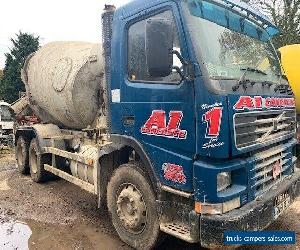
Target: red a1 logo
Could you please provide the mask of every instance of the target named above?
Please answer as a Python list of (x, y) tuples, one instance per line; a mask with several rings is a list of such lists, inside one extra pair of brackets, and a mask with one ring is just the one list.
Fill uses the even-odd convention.
[(169, 120), (167, 125), (167, 123), (166, 114), (164, 110), (154, 110), (151, 115), (140, 130), (142, 134), (172, 138), (182, 139), (186, 139), (187, 135), (187, 131), (185, 130), (181, 130), (180, 128), (180, 124), (183, 117), (183, 113), (180, 111), (170, 111), (169, 114)]

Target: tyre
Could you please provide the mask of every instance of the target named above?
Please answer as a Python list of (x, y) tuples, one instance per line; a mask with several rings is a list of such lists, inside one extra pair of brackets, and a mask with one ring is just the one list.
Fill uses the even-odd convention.
[(50, 158), (46, 155), (41, 155), (37, 142), (37, 138), (33, 138), (31, 142), (29, 148), (29, 164), (31, 177), (34, 182), (38, 182), (39, 183), (47, 181), (49, 177), (49, 173), (44, 169), (44, 163), (49, 163)]
[(21, 174), (29, 174), (30, 171), (29, 166), (29, 143), (24, 137), (20, 136), (17, 141), (15, 154), (17, 163), (18, 169)]
[(114, 172), (108, 184), (107, 191), (107, 201), (108, 209), (111, 215), (112, 222), (120, 238), (126, 243), (136, 249), (151, 249), (157, 244), (160, 238), (161, 234), (159, 227), (159, 220), (156, 205), (156, 198), (148, 179), (144, 175), (141, 170), (137, 168), (137, 163), (127, 164), (122, 165), (117, 169)]

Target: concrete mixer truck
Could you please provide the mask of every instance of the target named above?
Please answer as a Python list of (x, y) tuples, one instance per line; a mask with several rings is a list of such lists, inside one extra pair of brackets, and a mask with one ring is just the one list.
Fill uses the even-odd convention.
[[(45, 45), (27, 59), (22, 72), (22, 77), (26, 87), (26, 101), (22, 100), (26, 114), (22, 115), (23, 109), (19, 107), (17, 117), (30, 116), (36, 119), (23, 119), (15, 131), (16, 157), (20, 173), (30, 173), (34, 182), (43, 182), (54, 176), (58, 176), (98, 196), (99, 207), (107, 206), (117, 233), (124, 242), (137, 249), (151, 249), (158, 243), (162, 233), (170, 234), (185, 241), (213, 248), (224, 244), (224, 232), (228, 230), (240, 231), (263, 230), (281, 215), (299, 194), (299, 182), (300, 172), (296, 166), (295, 147), (295, 102), (287, 81), (281, 73), (279, 60), (270, 39), (279, 32), (272, 22), (265, 16), (245, 3), (234, 0), (209, 1), (203, 0), (170, 1), (166, 0), (134, 0), (116, 10), (111, 6), (107, 6), (102, 16), (102, 45), (82, 42), (56, 42)], [(270, 65), (263, 70), (256, 66), (267, 58)]]

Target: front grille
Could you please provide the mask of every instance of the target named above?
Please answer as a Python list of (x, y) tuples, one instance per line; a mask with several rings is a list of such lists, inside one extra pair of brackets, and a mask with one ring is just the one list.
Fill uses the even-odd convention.
[[(296, 139), (291, 140), (283, 141), (265, 148), (262, 152), (262, 150), (253, 154), (255, 160), (251, 176), (252, 189), (254, 189), (255, 197), (266, 191), (279, 182), (285, 177), (291, 174), (292, 168), (296, 162), (296, 158), (293, 154), (293, 148), (296, 143)], [(273, 173), (273, 168), (275, 164), (280, 164), (280, 171), (279, 175), (274, 178)]]
[(234, 121), (235, 141), (237, 149), (242, 149), (251, 146), (262, 144), (284, 136), (289, 135), (293, 136), (295, 132), (296, 124), (296, 117), (295, 110), (278, 110), (274, 111), (266, 111), (252, 112), (238, 113), (234, 115)]

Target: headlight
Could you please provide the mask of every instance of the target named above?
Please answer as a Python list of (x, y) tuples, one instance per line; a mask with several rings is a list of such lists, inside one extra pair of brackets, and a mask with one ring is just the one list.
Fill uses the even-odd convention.
[(219, 192), (225, 189), (231, 185), (231, 172), (222, 172), (217, 175), (217, 192)]

